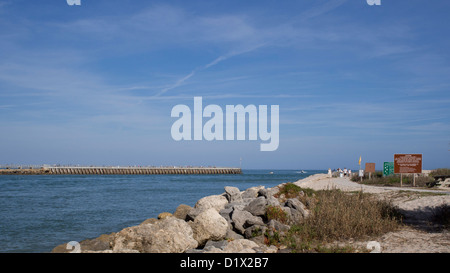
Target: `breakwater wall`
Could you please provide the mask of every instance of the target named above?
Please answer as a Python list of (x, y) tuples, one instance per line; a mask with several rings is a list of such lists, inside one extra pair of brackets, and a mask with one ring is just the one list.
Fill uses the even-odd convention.
[(212, 174), (241, 174), (242, 172), (241, 168), (211, 167), (43, 167), (39, 168), (28, 168), (0, 169), (0, 175), (170, 175), (175, 174), (179, 175), (186, 174), (184, 175), (192, 174), (196, 175), (205, 174), (211, 175)]

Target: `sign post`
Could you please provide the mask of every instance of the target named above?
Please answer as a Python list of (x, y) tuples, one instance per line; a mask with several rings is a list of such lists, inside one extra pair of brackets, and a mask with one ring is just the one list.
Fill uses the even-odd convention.
[(366, 163), (365, 166), (365, 172), (368, 173), (369, 173), (369, 179), (371, 179), (371, 173), (374, 173), (375, 171), (375, 163)]
[(359, 164), (359, 176), (361, 180), (360, 181), (362, 182), (364, 174), (362, 169), (361, 168), (361, 156), (360, 156), (358, 164)]
[(364, 176), (364, 170), (360, 169), (359, 172), (359, 176), (361, 180), (361, 183)]
[(421, 173), (422, 171), (422, 154), (394, 154), (394, 173), (400, 173), (401, 177), (401, 187), (402, 185), (402, 174), (406, 173), (411, 174), (413, 174), (413, 186), (415, 186), (415, 174), (417, 173)]
[(393, 174), (394, 174), (394, 162), (384, 162), (383, 167), (383, 176), (389, 176)]

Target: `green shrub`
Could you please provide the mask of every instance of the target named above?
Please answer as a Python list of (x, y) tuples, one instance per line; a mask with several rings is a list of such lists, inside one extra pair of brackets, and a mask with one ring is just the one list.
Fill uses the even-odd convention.
[(287, 183), (281, 187), (279, 193), (274, 197), (278, 197), (282, 194), (284, 194), (286, 198), (294, 198), (299, 197), (299, 196), (304, 194), (309, 197), (309, 196), (313, 196), (313, 195), (315, 191), (311, 189), (307, 188), (302, 188), (292, 183)]
[(288, 223), (289, 219), (289, 217), (287, 213), (279, 207), (277, 206), (273, 206), (269, 205), (267, 208), (266, 213), (266, 217), (268, 221), (272, 220), (273, 219), (285, 224)]
[(446, 168), (437, 168), (439, 169), (432, 170), (429, 175), (430, 176), (432, 177), (440, 175), (450, 175), (450, 169)]
[(440, 225), (442, 225), (443, 228), (447, 230), (450, 230), (450, 205), (446, 204), (444, 204), (442, 205), (437, 207), (433, 209), (433, 216), (432, 220), (436, 223)]

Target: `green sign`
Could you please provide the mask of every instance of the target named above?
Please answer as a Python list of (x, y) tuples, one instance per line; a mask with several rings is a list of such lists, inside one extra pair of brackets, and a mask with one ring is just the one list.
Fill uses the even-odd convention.
[(383, 176), (388, 176), (394, 174), (394, 162), (384, 162), (383, 167)]

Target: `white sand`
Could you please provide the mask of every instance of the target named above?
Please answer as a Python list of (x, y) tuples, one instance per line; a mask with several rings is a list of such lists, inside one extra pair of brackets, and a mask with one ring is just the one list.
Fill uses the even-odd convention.
[[(400, 230), (395, 232), (391, 232), (377, 238), (373, 238), (364, 242), (349, 242), (356, 246), (365, 247), (368, 241), (375, 241), (379, 243), (381, 248), (381, 252), (394, 253), (423, 253), (450, 252), (450, 232), (443, 230), (438, 230), (431, 224), (430, 219), (433, 215), (433, 208), (444, 204), (450, 205), (450, 189), (431, 190), (406, 187), (399, 188), (395, 187), (384, 187), (361, 185), (351, 181), (347, 178), (328, 178), (328, 174), (317, 174), (293, 183), (304, 188), (310, 188), (316, 190), (332, 189), (336, 188), (345, 191), (360, 191), (377, 194), (381, 198), (385, 198), (391, 200), (401, 211), (405, 217), (404, 222), (406, 226)], [(443, 195), (435, 195), (429, 193), (440, 193)]]

